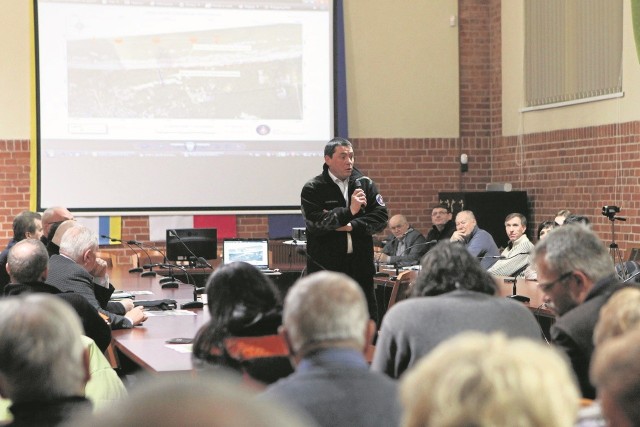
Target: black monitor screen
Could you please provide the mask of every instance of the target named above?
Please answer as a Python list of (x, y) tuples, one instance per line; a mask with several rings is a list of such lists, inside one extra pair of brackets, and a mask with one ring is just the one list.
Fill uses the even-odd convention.
[(199, 228), (197, 229), (174, 229), (166, 230), (166, 255), (168, 260), (173, 262), (178, 261), (193, 261), (192, 257), (201, 257), (206, 260), (217, 259), (217, 229), (213, 228)]

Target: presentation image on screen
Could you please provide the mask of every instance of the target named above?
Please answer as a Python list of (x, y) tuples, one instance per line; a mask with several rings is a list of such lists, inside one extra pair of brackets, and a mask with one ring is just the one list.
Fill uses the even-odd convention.
[(299, 209), (301, 186), (322, 169), (324, 144), (333, 136), (332, 0), (179, 1), (167, 0), (34, 0), (36, 17), (38, 160), (38, 208), (61, 204), (75, 211), (153, 211), (157, 210), (212, 211), (218, 210), (259, 211)]
[(268, 240), (256, 239), (225, 239), (223, 242), (223, 263), (226, 264), (241, 261), (251, 264), (259, 268), (267, 268), (269, 263), (268, 248)]

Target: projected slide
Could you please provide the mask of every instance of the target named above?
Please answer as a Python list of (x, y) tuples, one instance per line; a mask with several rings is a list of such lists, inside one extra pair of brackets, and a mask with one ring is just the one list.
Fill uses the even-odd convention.
[[(332, 1), (328, 0), (233, 1), (113, 0), (37, 0), (37, 39), (39, 151), (39, 208), (61, 204), (77, 210), (130, 211), (170, 209), (179, 210), (262, 210), (298, 208), (300, 187), (323, 166), (322, 148), (333, 133)], [(95, 191), (107, 176), (114, 185)], [(152, 190), (159, 189), (172, 197), (162, 197)], [(78, 182), (73, 192), (65, 183)]]

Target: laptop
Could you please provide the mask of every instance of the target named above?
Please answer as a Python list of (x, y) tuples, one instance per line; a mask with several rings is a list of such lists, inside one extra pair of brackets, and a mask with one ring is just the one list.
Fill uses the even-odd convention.
[(258, 269), (264, 272), (270, 272), (269, 265), (269, 246), (268, 239), (223, 239), (223, 264), (227, 264), (239, 261), (246, 262), (254, 266)]

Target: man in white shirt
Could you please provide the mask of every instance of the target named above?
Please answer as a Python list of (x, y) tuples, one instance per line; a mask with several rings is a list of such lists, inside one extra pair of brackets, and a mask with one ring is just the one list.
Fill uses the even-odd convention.
[(523, 272), (529, 263), (529, 255), (535, 246), (529, 240), (525, 233), (527, 221), (523, 214), (513, 213), (507, 216), (505, 220), (505, 226), (506, 232), (509, 238), (509, 243), (501, 254), (501, 258), (488, 270), (489, 273), (499, 276), (516, 276)]

